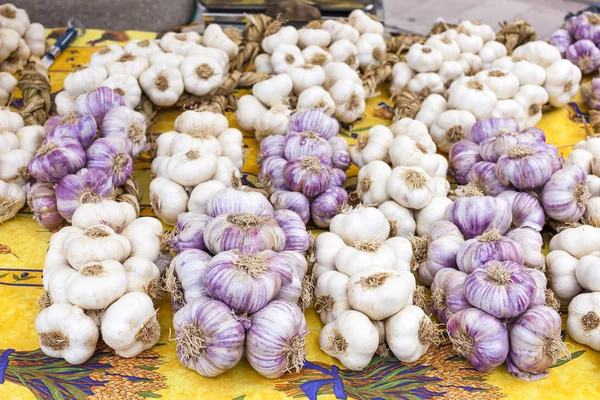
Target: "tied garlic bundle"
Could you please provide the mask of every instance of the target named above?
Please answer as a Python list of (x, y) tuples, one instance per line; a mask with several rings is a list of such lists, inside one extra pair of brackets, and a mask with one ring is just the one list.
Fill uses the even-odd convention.
[(157, 139), (157, 155), (152, 164), (153, 179), (150, 185), (150, 199), (154, 211), (166, 224), (175, 225), (179, 215), (188, 211), (203, 214), (208, 203), (216, 192), (226, 187), (239, 186), (241, 177), (240, 170), (243, 166), (246, 153), (242, 140), (242, 134), (238, 129), (230, 128), (226, 117), (222, 114), (206, 111), (194, 111), (190, 110), (182, 113), (175, 121), (175, 131), (163, 132)]
[(578, 67), (584, 75), (590, 74), (600, 66), (600, 53), (596, 47), (596, 43), (600, 41), (597, 24), (600, 22), (600, 16), (596, 13), (586, 11), (579, 15), (569, 18), (564, 25), (553, 33), (549, 41), (553, 45), (558, 49), (561, 56), (570, 61)]
[(424, 122), (430, 130), (434, 141), (442, 151), (449, 153), (453, 144), (465, 138), (465, 134), (477, 120), (492, 118), (510, 118), (516, 121), (520, 129), (533, 127), (542, 118), (542, 107), (547, 103), (555, 107), (565, 106), (577, 92), (581, 81), (581, 71), (574, 65), (561, 59), (560, 46), (540, 41), (533, 41), (520, 45), (510, 54), (505, 45), (495, 40), (496, 36), (490, 26), (463, 21), (457, 27), (430, 36), (424, 44), (415, 43), (409, 49), (405, 62), (396, 63), (393, 68), (391, 89), (395, 110), (394, 120), (408, 117)]
[[(30, 175), (36, 182), (28, 187), (28, 201), (36, 219), (42, 227), (50, 229), (60, 226), (65, 220), (71, 222), (77, 207), (87, 204), (97, 204), (104, 200), (116, 199), (129, 204), (133, 207), (135, 214), (139, 214), (138, 188), (132, 178), (133, 172), (133, 160), (146, 146), (146, 127), (144, 118), (141, 114), (123, 106), (124, 102), (121, 96), (110, 89), (103, 87), (82, 96), (77, 100), (78, 111), (72, 111), (62, 116), (51, 117), (46, 122), (41, 133), (43, 141), (29, 162), (27, 168)], [(96, 138), (99, 130), (100, 137)]]
[(315, 109), (310, 111), (297, 113), (292, 116), (290, 124), (290, 131), (283, 136), (276, 135), (265, 138), (260, 145), (261, 170), (258, 177), (262, 186), (269, 190), (271, 202), (276, 210), (290, 209), (301, 216), (305, 224), (311, 218), (318, 227), (327, 227), (340, 208), (348, 202), (348, 195), (342, 187), (346, 178), (345, 170), (350, 166), (347, 141), (337, 136), (339, 125), (335, 119), (324, 114), (322, 110)]
[(376, 208), (359, 205), (355, 208), (347, 208), (331, 220), (330, 231), (317, 236), (313, 272), (317, 280), (315, 291), (315, 306), (322, 322), (326, 324), (320, 335), (320, 346), (325, 353), (340, 360), (345, 367), (354, 370), (361, 370), (369, 364), (375, 353), (386, 354), (387, 350), (386, 343), (398, 359), (405, 362), (416, 362), (432, 344), (439, 344), (440, 333), (431, 320), (420, 308), (412, 305), (416, 284), (410, 268), (413, 252), (410, 241), (401, 237), (388, 238), (391, 228), (384, 214)]
[(42, 309), (36, 320), (36, 326), (42, 351), (52, 357), (60, 357), (73, 364), (79, 364), (88, 360), (94, 353), (100, 332), (105, 343), (119, 355), (125, 357), (134, 357), (155, 345), (160, 337), (160, 328), (154, 307), (163, 296), (161, 278), (171, 258), (169, 241), (171, 236), (162, 232), (162, 225), (156, 218), (137, 218), (134, 208), (129, 203), (104, 200), (98, 203), (85, 203), (76, 208), (72, 221), (73, 225), (61, 229), (51, 237), (49, 249), (46, 255), (43, 272), (44, 293), (39, 302)]
[(171, 295), (178, 356), (183, 365), (207, 377), (216, 376), (235, 366), (246, 351), (246, 356), (255, 370), (267, 378), (276, 378), (288, 371), (300, 371), (305, 355), (306, 322), (302, 310), (310, 306), (312, 286), (305, 254), (311, 242), (301, 217), (291, 210), (276, 210), (259, 190), (241, 187), (223, 187), (207, 198), (201, 207), (204, 213), (188, 212), (179, 215), (172, 243), (177, 254), (166, 271), (165, 286)]
[(391, 236), (409, 238), (415, 235), (426, 235), (432, 223), (444, 218), (445, 210), (453, 202), (447, 197), (450, 186), (445, 177), (448, 169), (448, 161), (442, 156), (435, 153), (437, 149), (426, 126), (419, 121), (403, 118), (389, 127), (377, 125), (359, 137), (357, 144), (349, 151), (353, 162), (360, 167), (356, 190), (351, 197), (365, 204), (377, 205), (391, 225)]

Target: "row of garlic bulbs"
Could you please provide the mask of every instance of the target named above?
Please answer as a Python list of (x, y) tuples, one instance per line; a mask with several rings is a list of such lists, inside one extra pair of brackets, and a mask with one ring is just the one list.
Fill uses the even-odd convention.
[[(13, 74), (22, 68), (31, 56), (40, 57), (45, 53), (45, 36), (44, 27), (38, 23), (31, 23), (27, 12), (23, 9), (18, 8), (9, 2), (0, 6), (0, 72), (6, 72)], [(2, 101), (3, 94), (0, 90), (0, 104), (5, 103)]]
[(320, 347), (327, 354), (338, 359), (347, 369), (360, 370), (369, 364), (375, 353), (386, 354), (388, 346), (399, 360), (405, 362), (415, 362), (426, 352), (430, 345), (439, 341), (439, 334), (434, 324), (424, 311), (413, 304), (413, 297), (416, 287), (416, 281), (410, 269), (413, 252), (411, 244), (407, 239), (400, 237), (389, 238), (390, 226), (383, 213), (376, 208), (360, 206), (354, 209), (348, 208), (332, 219), (329, 232), (318, 235), (316, 242), (316, 262), (312, 271), (317, 280), (315, 292), (316, 308), (321, 320), (325, 325), (320, 334)]
[(245, 153), (242, 134), (238, 129), (229, 128), (228, 120), (224, 115), (206, 111), (190, 111), (183, 112), (174, 122), (175, 131), (161, 133), (157, 140), (157, 156), (152, 163), (152, 173), (154, 178), (150, 185), (150, 197), (153, 210), (161, 220), (170, 225), (175, 225), (179, 215), (187, 211), (203, 213), (212, 195), (223, 188), (238, 185), (241, 176), (240, 171), (244, 163)]
[(255, 84), (252, 90), (253, 94), (244, 96), (240, 100), (236, 114), (241, 128), (254, 133), (260, 142), (266, 135), (283, 134), (287, 131), (287, 123), (292, 112), (286, 103), (289, 95), (297, 95), (296, 111), (307, 111), (314, 108), (322, 108), (328, 116), (334, 115), (338, 120), (348, 123), (356, 121), (364, 112), (366, 107), (365, 100), (367, 95), (357, 70), (378, 64), (386, 51), (383, 25), (360, 10), (355, 10), (350, 15), (347, 23), (335, 20), (327, 20), (322, 23), (315, 21), (298, 30), (292, 26), (287, 26), (272, 34), (265, 37), (262, 42), (263, 53), (258, 55), (255, 60), (255, 71), (277, 75), (268, 80)]
[(101, 86), (109, 87), (121, 95), (128, 107), (135, 108), (140, 102), (142, 91), (158, 107), (168, 107), (174, 105), (185, 91), (193, 95), (202, 96), (219, 87), (228, 71), (228, 65), (231, 58), (237, 54), (237, 45), (234, 52), (226, 40), (231, 41), (218, 25), (212, 23), (206, 30), (202, 38), (197, 32), (176, 33), (170, 32), (158, 40), (131, 40), (124, 47), (114, 44), (104, 47), (92, 54), (89, 65), (70, 74), (65, 80), (64, 86), (65, 90), (56, 96), (57, 112), (62, 115), (72, 108), (77, 96), (92, 91)]
[(79, 206), (73, 215), (72, 226), (63, 228), (52, 236), (44, 264), (43, 275), (44, 294), (39, 303), (43, 307), (36, 320), (36, 329), (42, 351), (49, 356), (63, 358), (71, 364), (79, 364), (88, 360), (94, 353), (100, 334), (105, 343), (122, 357), (133, 357), (155, 345), (160, 337), (160, 330), (154, 306), (162, 297), (161, 277), (170, 261), (171, 255), (164, 244), (162, 224), (155, 218), (145, 217), (136, 219), (135, 209), (128, 203), (105, 200), (99, 203), (90, 203)]
[(26, 200), (26, 194), (23, 187), (28, 181), (28, 165), (45, 138), (44, 127), (37, 125), (25, 126), (21, 115), (6, 108), (0, 108), (0, 223), (12, 219), (25, 204)]
[(423, 44), (413, 44), (409, 50), (405, 63), (397, 63), (393, 68), (391, 91), (398, 95), (405, 87), (420, 95), (427, 95), (416, 117), (430, 128), (438, 146), (447, 153), (452, 144), (443, 143), (452, 127), (460, 127), (465, 132), (477, 120), (493, 117), (516, 119), (522, 129), (533, 126), (541, 119), (543, 105), (549, 102), (554, 107), (563, 106), (577, 93), (582, 74), (576, 66), (561, 59), (558, 49), (542, 41), (530, 42), (519, 47), (509, 56), (504, 45), (493, 40), (493, 32), (488, 25), (476, 25), (464, 20), (459, 27), (431, 37)]
[(376, 125), (358, 139), (358, 143), (349, 151), (353, 161), (359, 168), (356, 194), (362, 203), (377, 205), (392, 225), (392, 235), (408, 238), (416, 234), (423, 235), (428, 233), (430, 225), (435, 221), (443, 218), (445, 209), (453, 202), (447, 197), (450, 187), (446, 177), (449, 163), (444, 157), (436, 153), (436, 146), (426, 127), (422, 122), (408, 118), (403, 118), (388, 127)]

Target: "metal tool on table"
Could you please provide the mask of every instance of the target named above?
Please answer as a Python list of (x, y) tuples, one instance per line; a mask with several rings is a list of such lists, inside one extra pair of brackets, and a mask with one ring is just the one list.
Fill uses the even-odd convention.
[(81, 36), (86, 33), (86, 29), (78, 19), (73, 17), (68, 22), (68, 28), (63, 35), (60, 36), (57, 40), (44, 55), (42, 58), (42, 63), (44, 67), (49, 68), (54, 63), (56, 59), (69, 45), (77, 36)]

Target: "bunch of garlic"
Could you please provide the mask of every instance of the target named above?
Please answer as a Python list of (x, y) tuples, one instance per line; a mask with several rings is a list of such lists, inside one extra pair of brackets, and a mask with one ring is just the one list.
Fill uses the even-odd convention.
[(240, 171), (244, 163), (245, 153), (242, 134), (238, 129), (230, 128), (227, 118), (223, 115), (207, 111), (189, 111), (183, 112), (175, 121), (174, 130), (160, 134), (157, 140), (157, 155), (152, 164), (153, 179), (150, 185), (150, 199), (154, 211), (166, 224), (175, 225), (179, 214), (189, 211), (203, 213), (206, 205), (214, 193), (223, 188), (239, 185)]
[(286, 26), (274, 33), (267, 35), (262, 42), (262, 47), (265, 53), (258, 55), (255, 60), (255, 71), (276, 74), (272, 79), (256, 84), (253, 88), (253, 96), (244, 96), (240, 101), (236, 115), (242, 128), (255, 133), (258, 141), (269, 135), (283, 135), (287, 130), (286, 122), (293, 111), (288, 107), (290, 96), (297, 96), (296, 111), (306, 111), (316, 108), (322, 108), (328, 116), (334, 115), (339, 120), (346, 123), (353, 123), (364, 114), (366, 94), (357, 70), (376, 65), (381, 61), (386, 52), (383, 25), (360, 10), (354, 10), (350, 15), (347, 23), (335, 20), (313, 21), (299, 30), (292, 26)]
[(556, 47), (541, 41), (531, 42), (519, 47), (509, 56), (504, 45), (495, 41), (495, 34), (490, 26), (463, 20), (458, 27), (430, 37), (424, 44), (413, 44), (409, 50), (405, 62), (398, 63), (393, 67), (391, 93), (398, 96), (407, 88), (424, 99), (415, 118), (426, 124), (439, 148), (447, 153), (453, 143), (446, 143), (449, 130), (459, 125), (465, 132), (477, 120), (493, 117), (515, 119), (521, 128), (533, 127), (541, 118), (543, 105), (549, 102), (552, 106), (559, 107), (565, 105), (577, 92), (581, 74), (577, 67), (560, 59), (560, 53)]
[(376, 208), (359, 205), (355, 208), (347, 208), (331, 220), (330, 231), (319, 235), (316, 240), (316, 263), (313, 268), (313, 273), (317, 280), (315, 292), (316, 300), (315, 307), (324, 325), (320, 335), (320, 347), (327, 354), (338, 359), (347, 369), (360, 370), (367, 366), (376, 352), (382, 355), (387, 354), (386, 343), (398, 359), (404, 362), (415, 362), (425, 353), (431, 344), (439, 342), (440, 334), (431, 320), (421, 309), (413, 304), (413, 297), (416, 287), (415, 279), (410, 269), (413, 252), (411, 243), (403, 237), (389, 237), (390, 225), (384, 214)]
[(8, 107), (0, 107), (0, 223), (13, 218), (26, 202), (25, 186), (30, 180), (28, 165), (45, 138), (44, 128), (38, 125), (24, 126), (24, 122), (19, 113), (11, 111)]
[(169, 233), (163, 233), (162, 224), (155, 218), (145, 217), (137, 218), (133, 206), (125, 202), (106, 200), (97, 203), (87, 203), (78, 207), (72, 219), (73, 225), (63, 228), (51, 237), (49, 249), (45, 258), (43, 273), (44, 293), (40, 300), (41, 310), (35, 322), (41, 350), (50, 357), (60, 357), (73, 364), (79, 364), (88, 360), (94, 353), (100, 332), (105, 343), (122, 357), (133, 357), (155, 345), (160, 337), (160, 329), (154, 306), (163, 296), (161, 278), (171, 259)]
[[(31, 23), (28, 15), (26, 11), (17, 7), (10, 3), (7, 3), (0, 6), (0, 72), (6, 72), (13, 74), (21, 69), (31, 56), (40, 57), (45, 53), (45, 36), (44, 27), (38, 23)], [(5, 103), (2, 91), (0, 90), (0, 105)], [(4, 85), (0, 85), (0, 89), (6, 90)]]
[(78, 96), (84, 93), (92, 91), (101, 86), (109, 87), (121, 95), (128, 107), (135, 108), (140, 102), (142, 92), (158, 107), (172, 107), (180, 98), (184, 92), (198, 96), (206, 95), (221, 85), (228, 70), (230, 58), (237, 54), (238, 47), (217, 24), (211, 24), (206, 29), (202, 38), (197, 32), (177, 33), (169, 32), (160, 39), (131, 40), (124, 47), (114, 44), (103, 47), (93, 54), (90, 61), (90, 72), (83, 76), (58, 95), (56, 100), (58, 112), (62, 115), (72, 109)]
[(432, 223), (443, 218), (445, 210), (452, 202), (447, 196), (450, 187), (446, 177), (448, 166), (446, 158), (436, 153), (437, 148), (426, 126), (422, 122), (404, 117), (389, 127), (378, 124), (359, 137), (356, 145), (351, 148), (350, 155), (353, 163), (360, 167), (357, 179), (356, 197), (364, 204), (376, 205), (385, 215), (392, 229), (391, 236), (410, 238), (414, 235), (426, 235)]

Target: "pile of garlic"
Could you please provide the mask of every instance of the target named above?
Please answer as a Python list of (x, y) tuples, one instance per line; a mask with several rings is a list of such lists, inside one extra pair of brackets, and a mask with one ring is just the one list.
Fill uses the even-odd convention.
[(24, 126), (24, 122), (19, 113), (11, 111), (8, 107), (0, 107), (0, 223), (4, 222), (15, 217), (18, 211), (25, 205), (26, 197), (24, 186), (28, 183), (30, 178), (28, 168), (29, 163), (45, 138), (44, 128), (38, 125)]
[(254, 132), (257, 140), (261, 141), (265, 136), (285, 134), (292, 110), (289, 106), (290, 96), (297, 97), (295, 111), (307, 111), (314, 108), (322, 108), (329, 117), (333, 115), (342, 122), (352, 123), (361, 117), (365, 110), (367, 94), (357, 70), (378, 65), (386, 52), (383, 25), (360, 10), (354, 10), (350, 15), (347, 22), (335, 20), (313, 21), (299, 30), (292, 26), (286, 26), (274, 33), (267, 35), (262, 42), (262, 47), (265, 53), (258, 55), (255, 60), (255, 70), (276, 75), (268, 80), (255, 84), (253, 88), (253, 94), (244, 96), (239, 101), (236, 116), (241, 128), (249, 132)]
[(101, 48), (91, 56), (90, 64), (70, 74), (65, 83), (65, 89), (56, 96), (57, 111), (61, 116), (71, 110), (78, 96), (96, 89), (101, 86), (109, 87), (121, 95), (128, 107), (135, 108), (140, 102), (142, 91), (157, 107), (172, 107), (180, 98), (184, 92), (198, 96), (203, 96), (218, 88), (222, 83), (228, 71), (230, 58), (237, 54), (238, 47), (217, 24), (211, 24), (206, 29), (202, 38), (197, 32), (178, 33), (168, 32), (159, 40), (131, 40), (124, 47), (114, 44)]
[(159, 218), (169, 225), (175, 225), (180, 214), (189, 211), (203, 214), (209, 201), (216, 192), (225, 187), (237, 186), (241, 177), (240, 170), (244, 164), (245, 152), (242, 134), (238, 129), (229, 128), (228, 120), (224, 115), (207, 111), (195, 111), (189, 110), (182, 113), (175, 121), (174, 130), (160, 134), (157, 139), (157, 155), (152, 164), (153, 179), (150, 185), (150, 197), (153, 210)]
[(41, 310), (35, 324), (39, 337), (40, 348), (47, 355), (64, 359), (71, 364), (80, 364), (88, 360), (94, 353), (100, 333), (105, 343), (122, 357), (133, 357), (155, 345), (160, 337), (160, 328), (154, 306), (163, 296), (161, 278), (171, 259), (169, 243), (171, 235), (163, 233), (162, 225), (158, 219), (148, 217), (136, 218), (133, 206), (127, 203), (105, 200), (99, 203), (90, 203), (79, 206), (73, 215), (72, 226), (65, 227), (52, 236), (43, 269), (43, 283), (45, 291), (40, 301)]
[(591, 347), (596, 350), (600, 350), (600, 293), (600, 228), (588, 225), (581, 225), (574, 227), (568, 227), (553, 237), (550, 242), (550, 251), (546, 258), (549, 280), (552, 287), (563, 308), (568, 308), (567, 331), (570, 337), (577, 342)]
[[(13, 74), (21, 69), (31, 56), (41, 57), (45, 51), (45, 36), (44, 27), (38, 23), (31, 23), (28, 15), (26, 11), (17, 7), (10, 3), (7, 3), (0, 6), (0, 71)], [(0, 90), (0, 104), (2, 104), (3, 94)]]
[(385, 216), (391, 227), (391, 236), (410, 238), (414, 235), (427, 235), (432, 222), (443, 219), (446, 208), (453, 202), (447, 197), (450, 187), (449, 183), (446, 179), (448, 164), (446, 158), (436, 153), (437, 148), (425, 124), (417, 120), (402, 118), (389, 127), (376, 125), (358, 139), (357, 144), (349, 150), (352, 161), (360, 168), (357, 179), (357, 188), (355, 193), (360, 201), (364, 204), (376, 205)]
[(507, 55), (506, 46), (494, 40), (495, 34), (490, 26), (464, 21), (457, 28), (429, 37), (424, 44), (412, 44), (406, 56), (406, 62), (397, 63), (393, 68), (391, 90), (393, 95), (398, 96), (407, 88), (424, 100), (415, 118), (425, 123), (438, 147), (445, 152), (478, 120), (494, 117), (516, 119), (521, 129), (533, 126), (542, 118), (542, 107), (547, 103), (556, 107), (563, 106), (577, 93), (582, 74), (575, 65), (562, 59), (557, 48), (543, 41), (530, 42), (515, 49), (512, 56)]
[(400, 237), (389, 237), (390, 226), (384, 214), (376, 208), (359, 205), (355, 208), (347, 208), (332, 219), (329, 232), (320, 234), (316, 240), (316, 261), (312, 271), (317, 280), (315, 292), (315, 307), (324, 325), (320, 335), (320, 347), (327, 354), (338, 359), (348, 369), (361, 370), (368, 365), (375, 353), (383, 354), (387, 352), (386, 343), (399, 360), (405, 362), (415, 362), (425, 353), (431, 344), (439, 343), (440, 334), (435, 325), (422, 309), (412, 304), (416, 285), (415, 279), (410, 269), (413, 252), (411, 244), (407, 239)]

